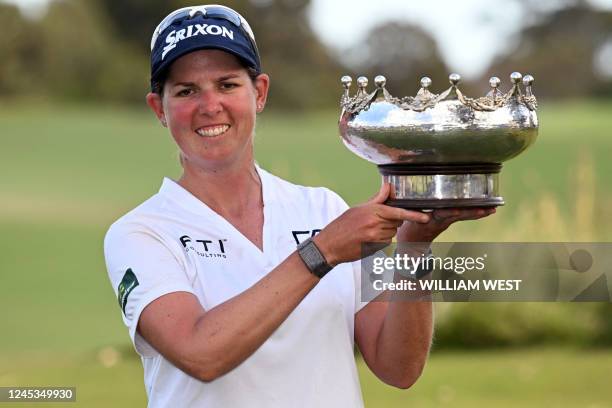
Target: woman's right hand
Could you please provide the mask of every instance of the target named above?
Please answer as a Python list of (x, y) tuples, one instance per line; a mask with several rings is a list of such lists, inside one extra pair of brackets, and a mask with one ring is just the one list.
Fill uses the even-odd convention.
[(363, 243), (376, 243), (382, 246), (389, 244), (404, 221), (411, 221), (419, 223), (427, 223), (430, 219), (430, 215), (419, 212), (388, 206), (383, 204), (388, 198), (391, 187), (389, 183), (384, 183), (378, 193), (366, 203), (349, 209), (323, 229), (313, 239), (315, 243), (329, 264), (334, 266), (340, 263), (354, 261), (375, 252), (377, 246), (372, 246), (364, 253)]

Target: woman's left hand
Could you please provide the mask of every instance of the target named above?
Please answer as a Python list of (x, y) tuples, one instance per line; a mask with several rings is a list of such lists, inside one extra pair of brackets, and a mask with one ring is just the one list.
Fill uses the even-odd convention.
[(397, 242), (415, 242), (430, 243), (453, 223), (458, 221), (469, 220), (475, 220), (486, 217), (496, 212), (496, 208), (453, 208), (451, 209), (444, 209), (434, 210), (430, 221), (426, 223), (417, 223), (409, 221), (405, 221), (402, 226), (397, 230)]

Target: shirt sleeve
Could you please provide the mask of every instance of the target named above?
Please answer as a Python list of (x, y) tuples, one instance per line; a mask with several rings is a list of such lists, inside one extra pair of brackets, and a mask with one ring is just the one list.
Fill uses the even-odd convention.
[(181, 260), (152, 232), (135, 230), (130, 231), (123, 228), (113, 226), (106, 235), (104, 243), (105, 259), (110, 280), (116, 295), (124, 323), (128, 328), (130, 337), (137, 352), (145, 358), (155, 356), (158, 352), (143, 338), (136, 331), (140, 314), (147, 305), (156, 299), (166, 294), (180, 291), (194, 293), (193, 285), (187, 275), (186, 270)]

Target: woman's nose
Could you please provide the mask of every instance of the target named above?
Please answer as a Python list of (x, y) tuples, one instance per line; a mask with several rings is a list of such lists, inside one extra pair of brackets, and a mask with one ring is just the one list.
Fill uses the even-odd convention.
[(199, 102), (199, 113), (206, 115), (213, 115), (217, 114), (222, 111), (222, 107), (221, 98), (219, 94), (212, 90), (209, 90), (202, 92)]

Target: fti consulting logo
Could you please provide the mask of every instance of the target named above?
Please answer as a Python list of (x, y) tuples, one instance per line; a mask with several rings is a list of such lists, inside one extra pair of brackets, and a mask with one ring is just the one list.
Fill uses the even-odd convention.
[(227, 258), (225, 244), (228, 239), (197, 239), (193, 240), (190, 236), (184, 235), (178, 238), (185, 249), (186, 253), (193, 252), (202, 257), (209, 258)]

